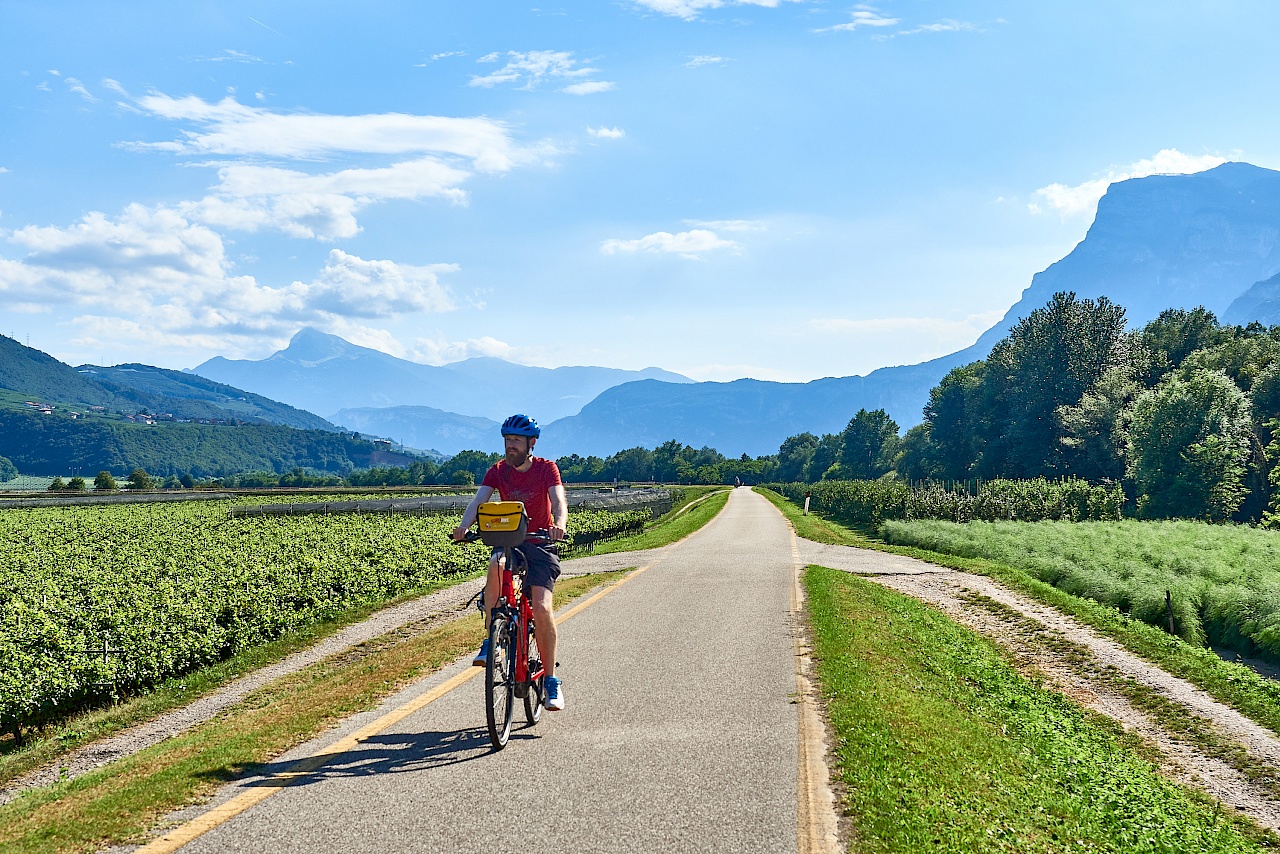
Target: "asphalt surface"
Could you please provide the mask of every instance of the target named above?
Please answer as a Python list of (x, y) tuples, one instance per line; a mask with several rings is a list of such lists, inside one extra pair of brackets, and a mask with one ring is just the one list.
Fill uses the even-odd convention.
[[(797, 742), (796, 667), (789, 615), (793, 585), (792, 537), (781, 515), (764, 498), (740, 488), (717, 518), (683, 542), (648, 553), (650, 568), (561, 625), (559, 655), (567, 708), (526, 729), (520, 704), (507, 749), (491, 752), (484, 722), (483, 679), (473, 679), (354, 749), (189, 843), (183, 852), (273, 851), (624, 852), (732, 851), (793, 852), (797, 847)], [(361, 715), (283, 757), (268, 770), (278, 772), (464, 670), (470, 662), (460, 662), (398, 694), (379, 710)], [(258, 777), (226, 788), (213, 803), (223, 803), (264, 780)]]

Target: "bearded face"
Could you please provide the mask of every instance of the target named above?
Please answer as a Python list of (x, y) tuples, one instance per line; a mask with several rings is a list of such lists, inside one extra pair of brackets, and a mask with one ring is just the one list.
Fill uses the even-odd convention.
[(534, 445), (535, 440), (530, 437), (515, 435), (506, 435), (504, 439), (505, 460), (508, 464), (518, 468), (528, 461)]

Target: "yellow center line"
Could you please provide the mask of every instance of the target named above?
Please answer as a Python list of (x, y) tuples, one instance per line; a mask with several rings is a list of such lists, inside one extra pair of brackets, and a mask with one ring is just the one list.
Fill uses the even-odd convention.
[[(360, 743), (382, 732), (483, 673), (485, 669), (472, 667), (463, 671), (423, 694), (390, 711), (363, 727), (290, 766), (287, 770), (251, 784), (251, 788), (185, 824), (173, 829), (138, 849), (134, 854), (166, 854), (174, 851), (289, 786), (294, 785), (335, 758), (358, 747)], [(652, 563), (635, 570), (557, 617), (557, 624), (567, 620), (650, 568)]]
[(830, 785), (830, 777), (826, 759), (825, 727), (814, 702), (811, 681), (809, 677), (810, 661), (802, 630), (802, 611), (805, 595), (801, 583), (802, 565), (795, 529), (785, 517), (789, 532), (793, 574), (791, 594), (791, 604), (796, 675), (797, 734), (798, 744), (797, 769), (797, 851), (801, 854), (815, 854), (838, 851), (839, 847), (835, 800)]

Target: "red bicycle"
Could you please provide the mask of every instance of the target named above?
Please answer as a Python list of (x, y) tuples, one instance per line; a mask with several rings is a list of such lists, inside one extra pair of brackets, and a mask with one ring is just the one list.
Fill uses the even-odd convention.
[[(520, 545), (513, 543), (515, 531), (495, 532), (484, 530), (482, 521), (482, 530), (469, 532), (463, 542), (481, 541), (502, 550), (504, 560), (499, 600), (492, 606), (489, 633), (489, 652), (485, 672), (485, 693), (488, 730), (493, 750), (501, 750), (506, 744), (510, 735), (516, 698), (523, 701), (528, 726), (534, 726), (540, 719), (543, 708), (545, 667), (537, 656), (534, 619), (525, 584), (527, 561)], [(527, 541), (540, 545), (553, 543), (547, 530), (540, 530), (528, 536)], [(520, 544), (527, 540), (522, 523), (518, 532)]]

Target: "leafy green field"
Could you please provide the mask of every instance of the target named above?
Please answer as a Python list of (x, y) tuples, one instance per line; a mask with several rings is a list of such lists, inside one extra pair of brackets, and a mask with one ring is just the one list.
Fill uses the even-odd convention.
[[(12, 731), (62, 717), (78, 708), (156, 684), (167, 677), (206, 665), (306, 626), (453, 577), (472, 574), (484, 565), (488, 550), (481, 545), (457, 546), (446, 541), (458, 518), (453, 515), (364, 514), (227, 518), (227, 500), (189, 503), (19, 509), (0, 511), (0, 553), (7, 556), (0, 568), (0, 728)], [(577, 510), (571, 514), (570, 533), (609, 530), (637, 515)]]
[(965, 557), (978, 557), (1020, 567), (1037, 578), (1070, 593), (1107, 604), (1152, 625), (1167, 626), (1166, 591), (1171, 594), (1176, 634), (1196, 645), (1207, 643), (1280, 662), (1280, 536), (1268, 530), (1185, 521), (1078, 523), (1044, 522), (1031, 523), (977, 522), (962, 524), (932, 521), (885, 522), (880, 531), (887, 542)]
[(1068, 700), (1025, 679), (1005, 661), (994, 644), (913, 599), (836, 570), (810, 566), (805, 575), (819, 676), (835, 735), (838, 772), (846, 788), (843, 805), (855, 824), (852, 850), (863, 852), (995, 852), (999, 851), (1224, 852), (1264, 850), (1280, 840), (1223, 810), (1221, 805), (1164, 779), (1143, 755), (1143, 745), (1106, 718), (1079, 709)]

